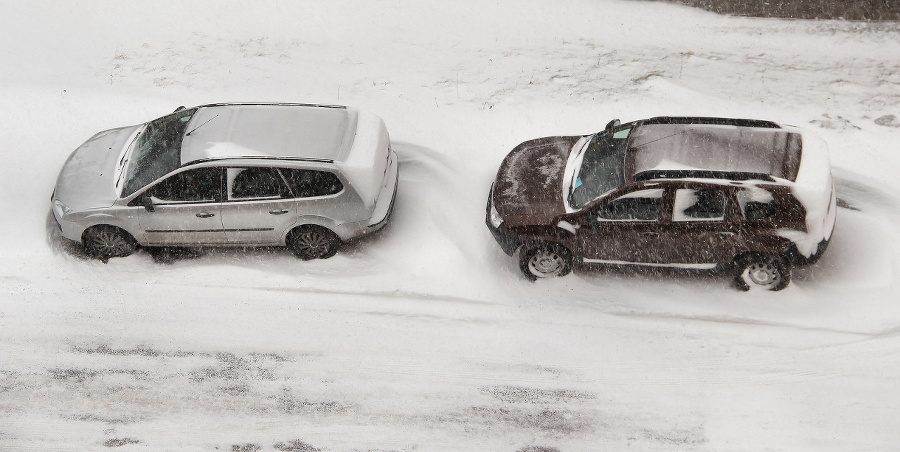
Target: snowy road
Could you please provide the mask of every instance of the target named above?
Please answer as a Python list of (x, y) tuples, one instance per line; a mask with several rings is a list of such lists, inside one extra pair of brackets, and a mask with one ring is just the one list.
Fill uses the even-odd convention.
[[(610, 450), (898, 450), (900, 401), (900, 196), (896, 171), (900, 166), (900, 29), (897, 25), (726, 18), (671, 5), (611, 0), (460, 2), (269, 2), (249, 12), (236, 2), (94, 2), (86, 4), (0, 2), (4, 60), (0, 69), (0, 99), (6, 107), (0, 126), (0, 443), (0, 450), (465, 451), (556, 452)], [(729, 288), (727, 277), (703, 274), (582, 269), (565, 278), (529, 284), (494, 242), (483, 223), (485, 197), (498, 163), (515, 144), (535, 136), (594, 132), (615, 116), (625, 121), (662, 114), (759, 117), (813, 128), (829, 142), (841, 208), (834, 242), (818, 266), (797, 271), (790, 288), (775, 294), (740, 293)], [(97, 130), (149, 120), (181, 106), (221, 101), (299, 101), (356, 105), (384, 116), (401, 160), (400, 188), (392, 222), (376, 236), (353, 243), (332, 259), (304, 263), (283, 249), (222, 250), (167, 257), (141, 252), (103, 265), (58, 239), (47, 222), (48, 200), (58, 169), (71, 151)]]

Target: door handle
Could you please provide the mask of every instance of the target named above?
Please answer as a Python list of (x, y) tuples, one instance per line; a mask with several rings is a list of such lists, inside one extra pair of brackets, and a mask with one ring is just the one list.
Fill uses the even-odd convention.
[(724, 238), (726, 238), (732, 237), (736, 234), (733, 232), (718, 232), (717, 231), (716, 236)]
[(276, 209), (274, 210), (270, 210), (269, 213), (273, 215), (280, 215), (284, 214), (289, 213), (289, 210), (285, 209)]
[(215, 216), (215, 214), (207, 212), (201, 212), (196, 214), (196, 216), (200, 218), (209, 218)]

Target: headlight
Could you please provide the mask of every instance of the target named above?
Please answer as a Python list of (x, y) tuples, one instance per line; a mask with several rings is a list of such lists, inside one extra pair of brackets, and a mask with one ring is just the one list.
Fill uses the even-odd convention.
[(498, 212), (495, 207), (491, 195), (490, 208), (490, 219), (491, 223), (494, 228), (498, 228), (503, 223), (503, 219)]
[(73, 211), (60, 201), (57, 200), (53, 202), (53, 207), (56, 214), (58, 218), (62, 218), (65, 215)]

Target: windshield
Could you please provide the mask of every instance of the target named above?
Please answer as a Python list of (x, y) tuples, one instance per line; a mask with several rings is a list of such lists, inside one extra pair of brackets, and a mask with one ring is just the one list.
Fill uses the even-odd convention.
[(180, 166), (180, 149), (187, 125), (197, 109), (190, 109), (177, 112), (148, 123), (132, 145), (132, 149), (127, 154), (127, 158), (123, 160), (122, 165), (127, 165), (123, 188), (120, 196), (125, 197), (130, 195), (162, 176), (172, 171)]
[(631, 131), (631, 127), (615, 132), (610, 138), (606, 131), (594, 135), (585, 149), (581, 164), (574, 181), (569, 197), (569, 202), (572, 207), (579, 209), (605, 194), (624, 185), (625, 181), (624, 176), (625, 152), (627, 145), (627, 139)]

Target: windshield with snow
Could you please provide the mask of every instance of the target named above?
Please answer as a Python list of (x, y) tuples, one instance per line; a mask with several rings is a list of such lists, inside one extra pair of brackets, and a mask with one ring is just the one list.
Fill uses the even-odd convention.
[(180, 149), (187, 125), (197, 109), (189, 109), (180, 111), (148, 123), (132, 145), (132, 149), (126, 154), (127, 158), (123, 160), (122, 165), (126, 165), (127, 171), (125, 175), (124, 184), (120, 197), (127, 197), (162, 176), (178, 168), (181, 162)]
[(579, 209), (607, 193), (624, 185), (625, 181), (624, 176), (625, 151), (631, 128), (616, 131), (611, 138), (605, 131), (594, 135), (586, 148), (569, 196), (569, 202), (572, 207)]

